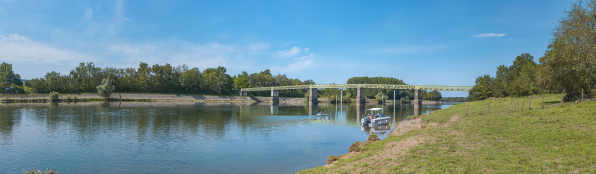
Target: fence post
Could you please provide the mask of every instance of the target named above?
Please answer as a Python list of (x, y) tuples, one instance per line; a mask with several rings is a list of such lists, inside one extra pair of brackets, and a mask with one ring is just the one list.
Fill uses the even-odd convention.
[(488, 111), (490, 114), (490, 102), (488, 102)]
[(523, 98), (521, 109), (522, 113), (523, 111), (523, 110), (525, 103), (525, 98)]
[(530, 97), (529, 100), (529, 106), (528, 110), (532, 109), (531, 108), (531, 101), (532, 97)]
[(466, 117), (468, 114), (468, 104), (466, 104)]
[(582, 88), (581, 100), (579, 101), (583, 101), (584, 97), (584, 89)]
[(560, 103), (563, 104), (564, 102), (564, 93), (562, 93), (562, 97)]
[(512, 98), (510, 103), (511, 105), (511, 111), (513, 111), (513, 99)]
[(544, 95), (543, 93), (542, 100), (542, 107), (544, 110)]

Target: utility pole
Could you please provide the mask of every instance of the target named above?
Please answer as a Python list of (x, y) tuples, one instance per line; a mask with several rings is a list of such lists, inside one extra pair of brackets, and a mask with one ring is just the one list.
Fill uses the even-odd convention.
[(394, 102), (393, 103), (395, 107), (396, 97), (396, 90), (394, 90)]

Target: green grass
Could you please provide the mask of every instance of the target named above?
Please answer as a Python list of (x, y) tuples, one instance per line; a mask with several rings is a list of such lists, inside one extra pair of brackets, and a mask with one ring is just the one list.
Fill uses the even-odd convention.
[[(392, 141), (399, 141), (407, 137), (415, 136), (430, 137), (428, 141), (412, 148), (403, 155), (392, 157), (390, 165), (384, 167), (386, 172), (395, 173), (596, 173), (596, 102), (568, 103), (548, 109), (548, 104), (556, 104), (561, 100), (559, 95), (548, 95), (545, 99), (545, 109), (536, 109), (528, 110), (528, 99), (526, 98), (524, 111), (520, 111), (523, 100), (520, 100), (517, 111), (511, 111), (511, 98), (493, 98), (482, 101), (468, 103), (468, 116), (465, 115), (466, 103), (453, 106), (422, 117), (423, 123), (427, 125), (435, 123), (445, 125), (454, 116), (459, 116), (458, 120), (450, 123), (446, 126), (436, 126), (410, 132), (402, 136), (390, 136), (382, 141), (371, 144), (362, 148), (364, 152), (346, 159), (341, 159), (336, 162), (333, 167), (319, 167), (303, 171), (303, 173), (325, 173), (346, 165), (350, 161), (357, 161), (378, 152), (388, 143)], [(532, 108), (540, 107), (542, 98), (532, 98)], [(488, 113), (488, 106), (489, 102), (491, 107)], [(366, 166), (353, 166), (361, 168)]]

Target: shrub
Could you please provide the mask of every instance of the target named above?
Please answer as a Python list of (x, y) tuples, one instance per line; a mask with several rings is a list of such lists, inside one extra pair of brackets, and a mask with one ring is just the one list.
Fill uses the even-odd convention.
[(45, 172), (39, 171), (41, 170), (37, 170), (34, 168), (31, 170), (27, 171), (23, 170), (23, 173), (26, 174), (60, 174), (53, 169), (54, 168), (48, 169), (47, 168)]
[(72, 97), (72, 95), (69, 95), (66, 97), (67, 101), (70, 101)]
[(59, 97), (59, 93), (57, 92), (52, 91), (51, 93), (50, 91), (49, 98), (51, 101), (56, 101)]
[(112, 85), (112, 80), (108, 77), (107, 79), (103, 79), (102, 82), (102, 84), (97, 86), (96, 88), (99, 95), (107, 99), (107, 97), (108, 99), (113, 92), (114, 92), (116, 86)]

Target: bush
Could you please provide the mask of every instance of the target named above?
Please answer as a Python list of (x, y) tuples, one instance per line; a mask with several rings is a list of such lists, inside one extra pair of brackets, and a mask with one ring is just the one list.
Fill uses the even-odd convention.
[(41, 170), (37, 170), (34, 168), (31, 170), (27, 171), (23, 170), (23, 173), (26, 174), (60, 174), (53, 169), (54, 168), (48, 169), (47, 168), (45, 172), (39, 171)]
[(49, 98), (51, 101), (56, 101), (59, 97), (59, 93), (57, 92), (52, 91), (51, 93), (50, 91)]
[(107, 79), (103, 79), (102, 81), (102, 85), (98, 85), (96, 88), (98, 92), (99, 95), (107, 99), (107, 97), (108, 99), (113, 92), (114, 92), (116, 86), (112, 85), (112, 80), (108, 77)]
[(72, 97), (72, 95), (69, 95), (66, 97), (67, 101), (70, 101)]

